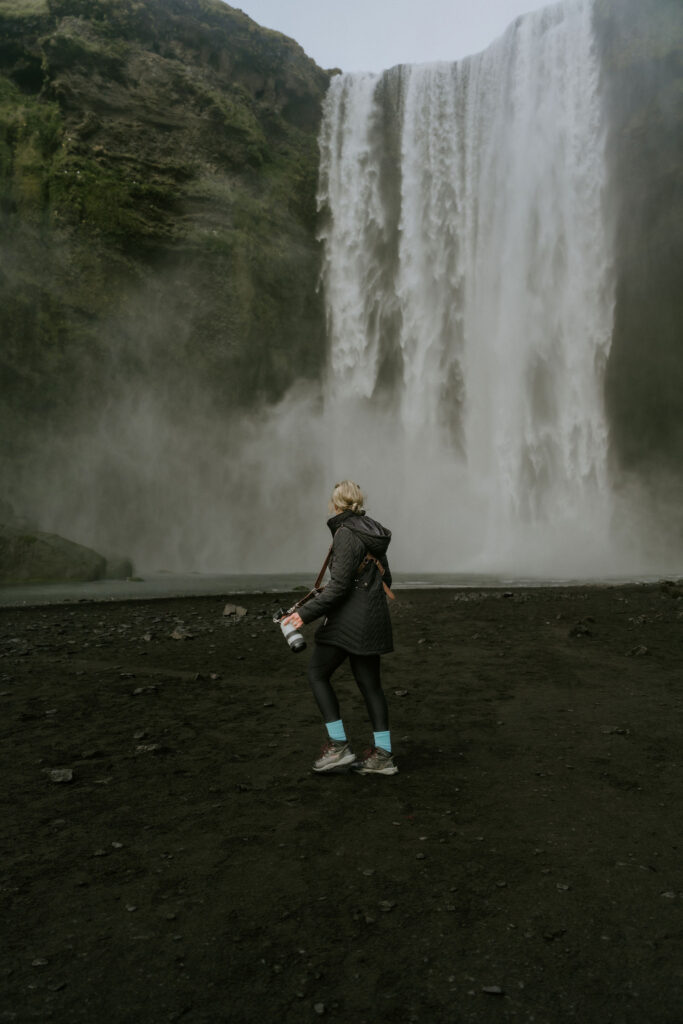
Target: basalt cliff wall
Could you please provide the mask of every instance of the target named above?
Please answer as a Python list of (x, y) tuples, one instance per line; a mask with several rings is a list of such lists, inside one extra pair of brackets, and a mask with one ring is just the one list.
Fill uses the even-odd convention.
[(651, 480), (662, 473), (670, 479), (683, 480), (683, 8), (679, 0), (596, 0), (595, 24), (602, 65), (611, 183), (611, 210), (615, 227), (616, 302), (614, 332), (606, 382), (606, 394), (614, 454), (620, 465)]
[(0, 357), (1, 430), (5, 457), (18, 456), (35, 431), (59, 431), (79, 409), (101, 406), (138, 379), (174, 404), (192, 391), (221, 409), (278, 398), (295, 378), (318, 375), (322, 361), (324, 325), (318, 286), (318, 258), (314, 224), (320, 109), (329, 78), (294, 41), (260, 27), (241, 12), (215, 0), (1, 0), (0, 5), (0, 299), (2, 342)]

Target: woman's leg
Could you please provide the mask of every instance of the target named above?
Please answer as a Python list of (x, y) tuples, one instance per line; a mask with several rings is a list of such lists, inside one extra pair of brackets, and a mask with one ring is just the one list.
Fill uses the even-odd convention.
[(389, 720), (387, 702), (381, 686), (380, 655), (359, 655), (349, 654), (350, 664), (355, 679), (365, 701), (374, 733), (389, 732)]
[(347, 652), (341, 648), (330, 645), (316, 643), (311, 656), (308, 668), (308, 677), (315, 698), (325, 723), (337, 722), (340, 718), (339, 703), (330, 681), (332, 674), (340, 666), (347, 656)]

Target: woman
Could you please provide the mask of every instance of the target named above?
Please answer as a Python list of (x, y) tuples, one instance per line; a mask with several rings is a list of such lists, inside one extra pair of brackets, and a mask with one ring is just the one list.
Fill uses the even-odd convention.
[[(298, 628), (323, 616), (325, 620), (315, 633), (315, 644), (308, 670), (309, 680), (326, 726), (329, 739), (312, 769), (317, 772), (339, 771), (350, 767), (362, 774), (394, 775), (398, 770), (392, 757), (387, 704), (381, 685), (380, 656), (393, 650), (392, 629), (385, 590), (392, 583), (386, 555), (392, 532), (368, 516), (363, 509), (364, 497), (357, 484), (347, 480), (335, 485), (329, 507), (334, 514), (327, 524), (333, 536), (330, 565), (330, 581), (321, 592), (284, 620)], [(336, 695), (331, 684), (331, 676), (348, 657), (352, 672), (365, 701), (373, 728), (374, 744), (358, 762), (347, 740)]]

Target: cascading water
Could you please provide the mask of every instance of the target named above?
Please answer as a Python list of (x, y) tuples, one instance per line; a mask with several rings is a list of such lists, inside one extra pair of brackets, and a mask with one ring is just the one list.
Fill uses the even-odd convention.
[(405, 559), (416, 567), (475, 568), (545, 573), (595, 570), (605, 554), (611, 516), (607, 429), (602, 395), (603, 375), (611, 338), (613, 302), (610, 238), (603, 209), (606, 173), (590, 0), (576, 0), (523, 17), (484, 53), (458, 63), (400, 67), (380, 75), (343, 75), (332, 80), (321, 137), (320, 205), (330, 349), (325, 405), (333, 423), (333, 463), (346, 463), (393, 511), (406, 535)]
[(348, 475), (369, 493), (369, 510), (393, 529), (392, 564), (397, 570), (551, 578), (650, 574), (668, 568), (666, 550), (657, 560), (647, 551), (640, 503), (611, 479), (602, 383), (613, 326), (612, 241), (605, 214), (607, 178), (591, 0), (568, 1), (521, 18), (485, 52), (457, 63), (395, 68), (383, 73), (335, 76), (327, 96), (320, 138), (319, 208), (323, 256), (322, 278), (328, 311), (329, 359), (324, 382), (302, 382), (278, 405), (232, 416), (205, 407), (190, 378), (180, 409), (143, 380), (72, 436), (45, 441), (19, 489), (20, 507), (41, 512), (41, 526), (103, 550), (131, 555), (139, 567), (239, 572), (314, 571), (327, 542), (324, 520), (331, 485)]

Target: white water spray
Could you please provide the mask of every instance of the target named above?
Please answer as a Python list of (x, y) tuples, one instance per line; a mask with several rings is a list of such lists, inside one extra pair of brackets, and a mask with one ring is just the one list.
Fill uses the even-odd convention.
[[(591, 0), (571, 0), (520, 19), (486, 51), (467, 60), (334, 78), (326, 100), (322, 127), (319, 202), (329, 340), (329, 362), (323, 384), (303, 383), (275, 407), (231, 415), (206, 405), (190, 379), (179, 409), (177, 395), (157, 396), (151, 382), (141, 381), (68, 436), (45, 439), (17, 487), (17, 506), (39, 517), (41, 526), (100, 549), (132, 556), (138, 567), (225, 572), (316, 571), (328, 539), (324, 524), (331, 485), (346, 476), (358, 481), (369, 495), (369, 510), (393, 529), (392, 566), (399, 571), (586, 578), (667, 571), (667, 551), (646, 551), (640, 494), (623, 501), (610, 474), (602, 379), (611, 339), (613, 299), (612, 242), (605, 215), (605, 143), (591, 24)], [(634, 528), (625, 542), (632, 509)]]
[(590, 0), (577, 0), (522, 18), (488, 51), (459, 63), (401, 67), (379, 76), (349, 75), (334, 79), (328, 95), (321, 144), (320, 208), (324, 212), (325, 282), (331, 350), (326, 405), (346, 441), (349, 465), (355, 467), (360, 450), (366, 482), (398, 511), (399, 536), (412, 526), (404, 558), (414, 566), (556, 573), (607, 569), (612, 508), (608, 468), (608, 438), (602, 390), (612, 327), (613, 295), (610, 238), (603, 212), (606, 173)]

